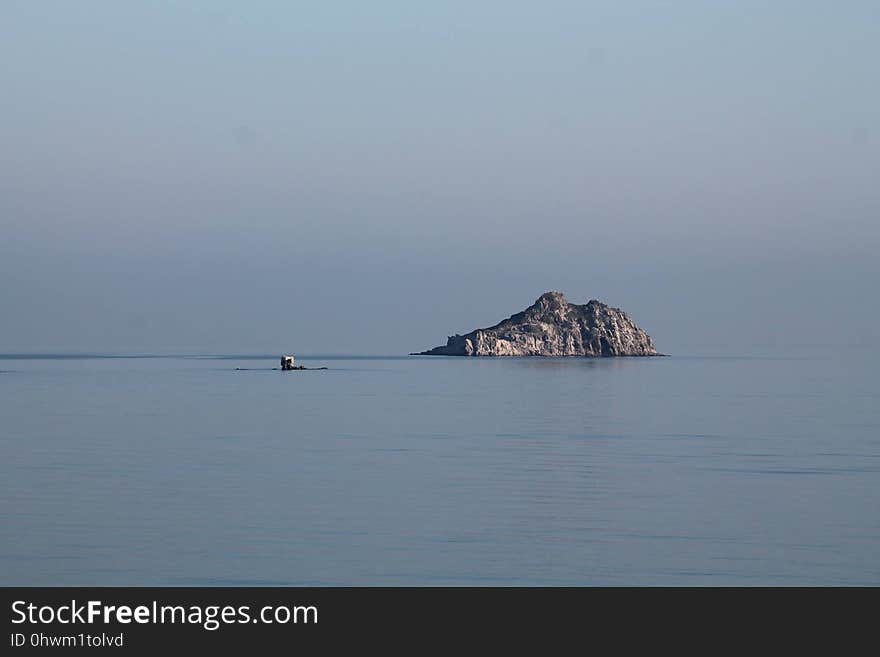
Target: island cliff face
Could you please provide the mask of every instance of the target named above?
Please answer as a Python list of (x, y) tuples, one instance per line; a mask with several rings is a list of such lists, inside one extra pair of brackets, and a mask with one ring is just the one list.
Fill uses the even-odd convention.
[(627, 356), (659, 356), (650, 337), (622, 311), (595, 300), (582, 305), (569, 303), (561, 292), (546, 292), (532, 306), (489, 328), (479, 329), (465, 335), (449, 336), (447, 344), (414, 355), (477, 356), (573, 356), (596, 357)]

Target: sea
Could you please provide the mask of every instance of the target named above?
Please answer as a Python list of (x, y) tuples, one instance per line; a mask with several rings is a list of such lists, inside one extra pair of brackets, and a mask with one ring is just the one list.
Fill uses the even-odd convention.
[(278, 355), (0, 355), (0, 585), (330, 585), (424, 586), (651, 585), (880, 585), (880, 360), (875, 350), (823, 347), (792, 354), (762, 353), (603, 359), (312, 356), (297, 362), (327, 370), (278, 371)]

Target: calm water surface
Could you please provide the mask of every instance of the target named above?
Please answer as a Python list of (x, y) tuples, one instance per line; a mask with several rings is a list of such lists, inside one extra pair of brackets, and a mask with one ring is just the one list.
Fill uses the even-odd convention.
[(474, 585), (593, 584), (732, 585), (880, 584), (880, 391), (877, 355), (853, 350), (794, 357), (681, 357), (619, 360), (402, 358), (392, 359), (313, 359), (305, 364), (329, 366), (327, 371), (281, 373), (274, 358), (0, 358), (0, 584), (131, 585)]

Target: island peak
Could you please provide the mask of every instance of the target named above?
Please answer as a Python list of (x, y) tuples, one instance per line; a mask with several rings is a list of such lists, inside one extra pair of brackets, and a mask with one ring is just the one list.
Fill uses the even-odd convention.
[(448, 337), (447, 344), (414, 355), (481, 356), (572, 356), (595, 357), (630, 356), (659, 356), (649, 335), (635, 324), (624, 312), (594, 299), (585, 304), (571, 304), (560, 291), (549, 291), (540, 295), (532, 305), (491, 327), (475, 330), (465, 335), (455, 335)]

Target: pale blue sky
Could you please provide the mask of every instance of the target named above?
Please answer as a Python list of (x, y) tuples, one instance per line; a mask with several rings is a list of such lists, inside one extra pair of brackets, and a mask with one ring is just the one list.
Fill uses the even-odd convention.
[(5, 2), (0, 5), (0, 352), (49, 351), (400, 353), (441, 344), (448, 333), (490, 324), (524, 307), (546, 289), (562, 289), (574, 302), (598, 298), (629, 311), (666, 352), (682, 353), (770, 347), (793, 335), (801, 344), (869, 344), (877, 337), (880, 228), (880, 79), (880, 5), (874, 2), (247, 2)]

